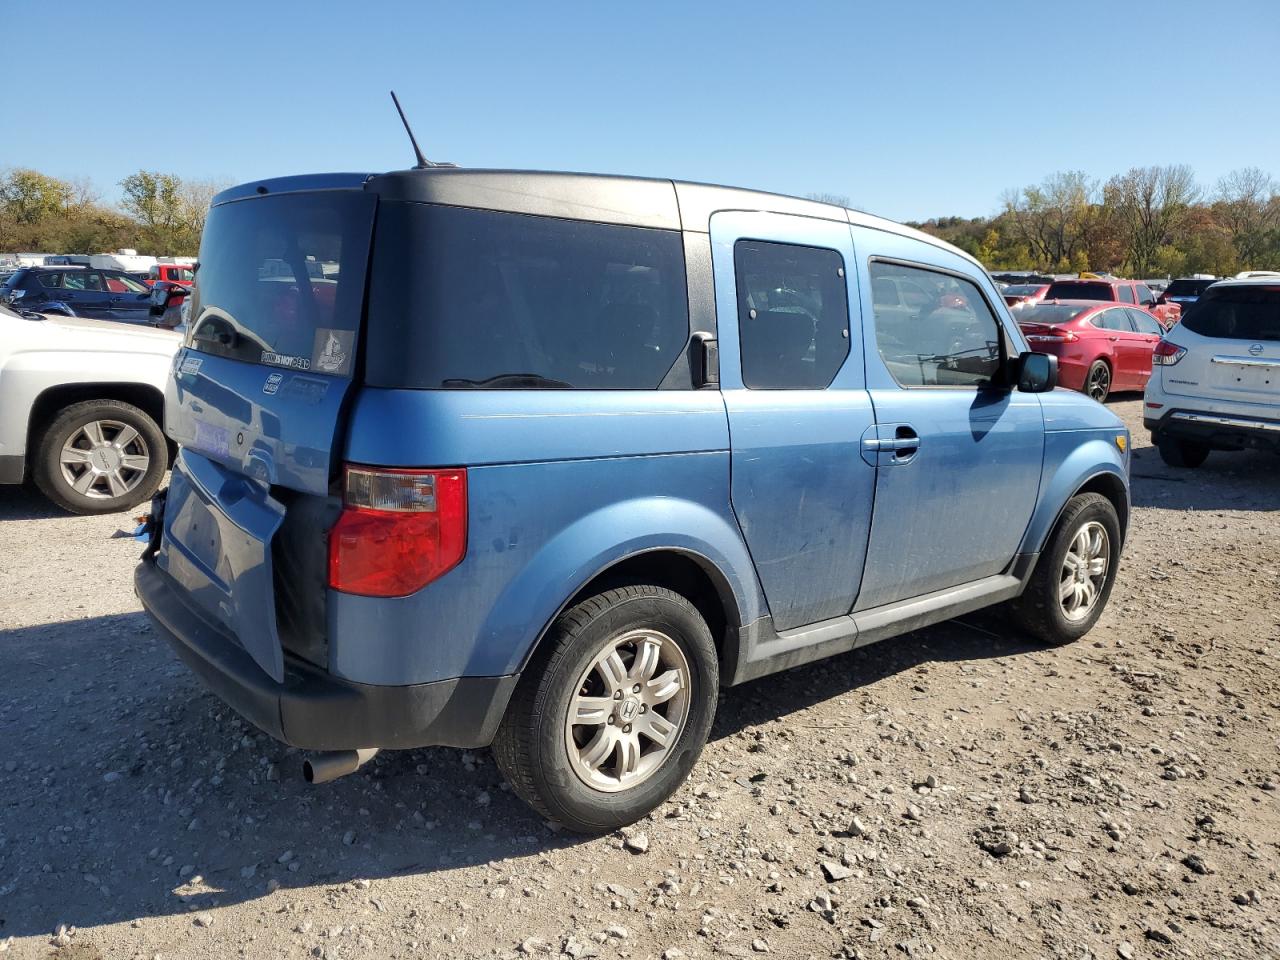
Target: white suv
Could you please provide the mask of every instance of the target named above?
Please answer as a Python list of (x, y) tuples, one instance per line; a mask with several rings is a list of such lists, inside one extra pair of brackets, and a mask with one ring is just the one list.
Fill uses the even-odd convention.
[(1265, 449), (1280, 453), (1280, 276), (1227, 280), (1212, 285), (1166, 335), (1153, 354), (1153, 372), (1145, 392), (1144, 421), (1163, 460), (1171, 466), (1198, 467), (1212, 450)]
[(124, 510), (150, 499), (161, 482), (168, 463), (168, 445), (161, 428), (164, 390), (181, 335), (108, 321), (45, 315), (0, 306), (0, 483), (17, 484), (29, 476), (48, 498), (69, 511), (90, 515)]

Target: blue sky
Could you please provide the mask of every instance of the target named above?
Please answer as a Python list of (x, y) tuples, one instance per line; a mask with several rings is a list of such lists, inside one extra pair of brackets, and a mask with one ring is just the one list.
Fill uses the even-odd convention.
[[(141, 168), (236, 181), (327, 170), (382, 170), (411, 165), (411, 154), (386, 92), (397, 89), (429, 157), (473, 167), (517, 167), (639, 174), (718, 182), (789, 193), (830, 192), (872, 212), (898, 219), (994, 212), (1002, 191), (1069, 168), (1104, 177), (1138, 164), (1189, 163), (1206, 186), (1231, 169), (1254, 164), (1280, 176), (1280, 124), (1273, 122), (1280, 3), (1228, 0), (1214, 4), (1181, 2), (964, 3), (960, 2), (587, 3), (405, 2), (217, 2), (153, 5), (63, 0), (57, 39), (22, 30), (5, 42), (4, 68), (12, 100), (0, 149), (0, 166), (30, 166), (58, 176), (89, 176), (110, 201), (122, 176)], [(5, 0), (5, 33), (34, 6)]]

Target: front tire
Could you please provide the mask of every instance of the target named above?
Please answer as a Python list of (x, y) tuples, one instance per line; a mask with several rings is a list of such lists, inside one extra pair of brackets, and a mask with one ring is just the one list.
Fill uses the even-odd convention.
[(1210, 452), (1209, 445), (1174, 438), (1162, 437), (1156, 441), (1157, 449), (1161, 458), (1166, 465), (1177, 468), (1196, 468), (1203, 464)]
[(1093, 627), (1106, 605), (1116, 577), (1121, 547), (1121, 531), (1115, 507), (1106, 497), (1096, 493), (1084, 493), (1070, 500), (1022, 595), (1008, 604), (1015, 622), (1028, 633), (1047, 644), (1064, 645), (1080, 639)]
[(710, 733), (718, 689), (718, 664), (715, 646), (706, 622), (688, 599), (664, 587), (637, 584), (604, 591), (575, 605), (555, 621), (537, 657), (521, 679), (493, 743), (495, 759), (516, 793), (544, 817), (578, 833), (597, 834), (636, 822), (666, 800), (688, 776)]
[(152, 498), (161, 483), (168, 459), (166, 441), (158, 425), (146, 412), (128, 403), (114, 400), (93, 400), (74, 404), (64, 409), (42, 433), (38, 442), (32, 474), (35, 482), (45, 496), (67, 511), (79, 514), (103, 514), (126, 510)]

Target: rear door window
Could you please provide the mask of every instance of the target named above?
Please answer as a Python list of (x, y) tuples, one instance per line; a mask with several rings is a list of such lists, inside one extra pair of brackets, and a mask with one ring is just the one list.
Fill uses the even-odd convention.
[(1000, 324), (975, 283), (957, 276), (901, 264), (873, 261), (869, 267), (872, 285), (883, 279), (913, 286), (930, 294), (927, 303), (919, 307), (881, 305), (873, 301), (877, 346), (886, 367), (898, 383), (905, 387), (940, 386), (981, 386), (991, 384), (999, 374), (1002, 360), (1002, 337)]
[(1127, 284), (1120, 284), (1118, 287), (1118, 299), (1123, 302), (1132, 304), (1136, 302), (1133, 287)]
[[(385, 202), (380, 210), (370, 288), (368, 382), (382, 386), (435, 389), (656, 389), (680, 357), (689, 338), (688, 299), (682, 236), (674, 231), (416, 203)], [(198, 288), (206, 281), (202, 264)]]
[(354, 191), (319, 192), (271, 195), (217, 205), (210, 212), (202, 240), (200, 281), (193, 296), (191, 349), (240, 360), (340, 376), (350, 375), (362, 307), (375, 197)]
[(734, 252), (743, 384), (750, 389), (822, 389), (829, 386), (849, 353), (849, 318), (843, 256), (836, 250), (792, 244), (739, 239)]
[(35, 275), (44, 288), (57, 289), (62, 288), (62, 273), (58, 272), (42, 272)]
[(1091, 321), (1094, 326), (1100, 329), (1125, 332), (1133, 332), (1125, 309), (1118, 308), (1116, 309), (1106, 310), (1095, 316)]

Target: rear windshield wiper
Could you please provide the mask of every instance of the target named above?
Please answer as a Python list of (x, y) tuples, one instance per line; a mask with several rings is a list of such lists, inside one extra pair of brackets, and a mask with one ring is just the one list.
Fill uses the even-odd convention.
[(500, 387), (523, 388), (572, 388), (570, 383), (533, 373), (507, 373), (479, 380), (463, 378), (451, 378), (443, 380), (442, 387)]

